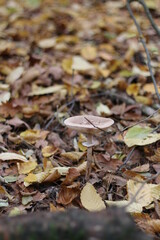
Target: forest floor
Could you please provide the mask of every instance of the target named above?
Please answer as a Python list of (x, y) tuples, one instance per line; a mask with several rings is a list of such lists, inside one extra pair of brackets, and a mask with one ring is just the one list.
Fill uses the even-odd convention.
[[(91, 210), (97, 210), (102, 209), (109, 205), (126, 206), (127, 211), (131, 213), (139, 226), (148, 233), (159, 235), (160, 231), (160, 135), (159, 130), (160, 114), (158, 110), (160, 106), (148, 68), (146, 55), (142, 45), (139, 41), (137, 29), (128, 11), (124, 0), (102, 1), (37, 0), (13, 1), (0, 0), (0, 160), (0, 216), (11, 216), (28, 212), (47, 211), (51, 212), (64, 210), (72, 207)], [(85, 180), (86, 162), (86, 148), (82, 144), (86, 139), (85, 135), (67, 128), (64, 124), (64, 120), (69, 117), (86, 114), (112, 118), (115, 123), (105, 132), (100, 132), (96, 137), (100, 144), (94, 148), (93, 155), (94, 162), (88, 184)], [(141, 5), (134, 2), (131, 6), (137, 20), (141, 27), (151, 58), (151, 63), (158, 89), (160, 82), (160, 43), (159, 38), (149, 22)], [(156, 23), (160, 26), (160, 1), (145, 0)]]

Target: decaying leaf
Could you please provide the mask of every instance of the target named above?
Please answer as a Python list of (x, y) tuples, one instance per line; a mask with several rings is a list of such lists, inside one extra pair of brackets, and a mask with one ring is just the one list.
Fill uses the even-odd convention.
[(156, 133), (152, 133), (153, 129), (149, 127), (141, 127), (140, 125), (136, 125), (136, 126), (130, 128), (127, 132), (124, 137), (124, 140), (128, 147), (131, 147), (136, 145), (141, 146), (147, 145), (155, 142), (159, 140), (160, 140), (160, 134)]
[(58, 195), (58, 197), (56, 201), (57, 201), (57, 203), (65, 205), (67, 205), (73, 201), (79, 194), (80, 192), (80, 187), (78, 186), (74, 186), (76, 187), (71, 188), (64, 186), (63, 186), (60, 191)]
[(105, 209), (106, 209), (105, 205), (99, 194), (97, 193), (95, 188), (94, 188), (92, 184), (88, 183), (87, 183), (82, 190), (81, 193), (80, 197), (82, 205), (83, 205), (83, 207), (90, 211), (99, 211)]

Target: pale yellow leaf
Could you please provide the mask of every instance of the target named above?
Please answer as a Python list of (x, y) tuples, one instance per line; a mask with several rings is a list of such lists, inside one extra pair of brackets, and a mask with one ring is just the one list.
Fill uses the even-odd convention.
[(17, 67), (16, 69), (12, 70), (10, 74), (7, 76), (6, 81), (7, 83), (11, 84), (17, 80), (21, 77), (24, 71), (24, 68), (22, 67)]
[(94, 66), (87, 61), (83, 58), (80, 56), (74, 56), (73, 59), (72, 69), (81, 71), (85, 71), (89, 70), (94, 69)]
[(95, 60), (95, 59), (97, 56), (97, 51), (96, 47), (92, 46), (88, 46), (90, 45), (86, 46), (83, 48), (82, 47), (81, 53), (82, 57), (89, 61), (91, 61)]
[(4, 152), (6, 153), (1, 153), (0, 156), (0, 160), (4, 161), (13, 160), (18, 160), (23, 162), (27, 162), (27, 159), (23, 156), (19, 154), (8, 152)]
[[(135, 202), (141, 204), (142, 207), (148, 206), (154, 199), (160, 199), (160, 185), (154, 184), (149, 184), (145, 183), (143, 187), (139, 193), (138, 193), (136, 197)], [(132, 180), (129, 180), (127, 183), (128, 200), (131, 201), (135, 195), (142, 185), (144, 183), (140, 183)]]
[(108, 206), (124, 207), (126, 207), (126, 211), (132, 213), (141, 213), (143, 209), (141, 205), (141, 204), (133, 202), (134, 203), (129, 204), (130, 202), (125, 200), (121, 201), (110, 201), (106, 200), (105, 202), (106, 202)]
[(45, 87), (37, 87), (37, 86), (31, 91), (32, 92), (27, 95), (29, 96), (42, 95), (54, 93), (62, 91), (64, 88), (64, 86), (62, 85), (56, 85), (52, 86), (43, 88)]
[(56, 42), (56, 39), (54, 38), (50, 38), (46, 39), (43, 39), (38, 42), (38, 46), (43, 49), (51, 48), (55, 46)]
[(108, 106), (101, 103), (99, 103), (96, 108), (96, 112), (100, 115), (104, 115), (108, 116), (111, 115), (111, 112)]
[(106, 207), (103, 201), (100, 196), (96, 191), (96, 190), (92, 184), (88, 183), (84, 186), (84, 187), (81, 192), (81, 197), (80, 195), (81, 202), (84, 208), (85, 208), (90, 211), (100, 211), (104, 209), (106, 209)]
[(0, 104), (1, 106), (4, 102), (5, 103), (9, 101), (11, 96), (10, 92), (5, 91), (1, 93), (0, 94)]

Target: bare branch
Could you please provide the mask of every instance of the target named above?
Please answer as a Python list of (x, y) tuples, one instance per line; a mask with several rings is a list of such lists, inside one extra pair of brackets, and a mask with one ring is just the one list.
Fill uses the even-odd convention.
[(151, 64), (151, 58), (148, 50), (147, 47), (145, 40), (143, 36), (143, 34), (139, 25), (137, 21), (134, 16), (133, 12), (130, 5), (131, 2), (136, 1), (140, 3), (144, 8), (146, 14), (152, 25), (152, 26), (156, 31), (158, 35), (159, 36), (160, 36), (160, 32), (158, 28), (154, 22), (149, 10), (147, 6), (144, 2), (143, 0), (127, 0), (127, 6), (129, 13), (135, 24), (138, 32), (139, 34), (139, 39), (143, 46), (147, 56), (147, 64), (149, 69), (150, 75), (152, 79), (154, 85), (155, 91), (159, 101), (160, 101), (160, 97), (157, 86), (155, 78), (153, 72)]

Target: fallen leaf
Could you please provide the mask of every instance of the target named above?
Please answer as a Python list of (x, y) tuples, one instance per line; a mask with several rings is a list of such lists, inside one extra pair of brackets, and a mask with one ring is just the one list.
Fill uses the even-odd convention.
[(38, 130), (34, 130), (30, 129), (32, 130), (27, 130), (23, 132), (21, 132), (20, 137), (22, 138), (29, 143), (32, 144), (36, 143), (37, 140), (43, 140), (41, 139), (45, 140), (49, 132), (48, 131)]
[(27, 95), (30, 96), (42, 95), (54, 93), (62, 91), (63, 88), (64, 90), (64, 86), (62, 85), (53, 85), (55, 86), (45, 87), (47, 88), (41, 87), (36, 87), (38, 86), (34, 87), (34, 89)]
[(36, 168), (37, 164), (37, 162), (35, 161), (29, 161), (25, 163), (17, 163), (19, 174), (27, 174), (34, 170)]
[(58, 150), (58, 148), (57, 148), (53, 145), (51, 146), (44, 146), (46, 147), (42, 148), (42, 151), (43, 157), (49, 157), (55, 154)]
[(90, 211), (100, 211), (104, 209), (106, 209), (106, 207), (103, 201), (100, 196), (96, 191), (96, 189), (91, 185), (93, 184), (87, 183), (82, 190), (81, 193), (80, 197), (82, 205), (83, 205), (83, 207)]
[(7, 198), (6, 200), (2, 199), (0, 199), (0, 208), (3, 207), (8, 207), (9, 206)]
[(89, 70), (94, 69), (94, 66), (87, 61), (83, 58), (80, 56), (74, 56), (73, 59), (72, 69), (81, 71), (85, 71)]
[(6, 153), (1, 153), (0, 156), (0, 160), (4, 161), (13, 160), (18, 160), (23, 162), (27, 162), (27, 159), (23, 156), (19, 154), (8, 152), (4, 152)]
[(83, 152), (64, 152), (66, 153), (61, 153), (61, 157), (62, 156), (72, 161), (73, 162), (77, 162), (86, 154)]
[(7, 83), (12, 84), (21, 77), (24, 71), (24, 68), (22, 67), (18, 67), (12, 71), (11, 72), (7, 77), (6, 80)]
[(22, 203), (23, 205), (27, 205), (28, 203), (32, 202), (33, 198), (32, 196), (23, 196), (22, 199)]
[(10, 92), (3, 91), (5, 92), (1, 92), (0, 95), (0, 104), (1, 106), (4, 102), (5, 103), (9, 101), (11, 96)]
[(92, 61), (96, 59), (97, 55), (97, 51), (96, 47), (89, 45), (87, 46), (83, 48), (82, 47), (81, 53), (82, 57), (87, 60), (90, 61)]
[(129, 147), (136, 146), (134, 145), (142, 146), (150, 144), (155, 142), (159, 140), (160, 140), (160, 134), (156, 133), (152, 133), (153, 129), (149, 127), (141, 127), (140, 125), (136, 125), (136, 126), (130, 128), (127, 132), (124, 137), (124, 141), (127, 145)]
[(63, 186), (60, 191), (58, 195), (58, 197), (56, 201), (57, 201), (57, 203), (65, 205), (67, 205), (73, 201), (79, 194), (80, 192), (80, 188), (76, 186), (75, 188), (69, 188), (65, 186)]
[(47, 39), (43, 39), (38, 42), (38, 46), (43, 49), (46, 49), (54, 47), (56, 43), (56, 38), (49, 38)]
[(98, 103), (96, 108), (96, 112), (100, 115), (105, 116), (110, 116), (112, 113), (108, 106), (101, 103)]
[(141, 204), (133, 202), (134, 203), (129, 204), (130, 202), (125, 200), (121, 201), (109, 201), (107, 200), (105, 201), (108, 206), (124, 207), (126, 207), (126, 211), (132, 213), (141, 213), (143, 209), (141, 205)]
[[(138, 193), (136, 197), (135, 202), (141, 204), (142, 207), (145, 207), (152, 203), (154, 200), (155, 199), (160, 199), (160, 185), (154, 184), (149, 184), (145, 183), (143, 187), (139, 193)], [(127, 183), (128, 200), (131, 201), (132, 201), (133, 198), (138, 190), (139, 190), (143, 183), (141, 183), (131, 180), (130, 179)]]

